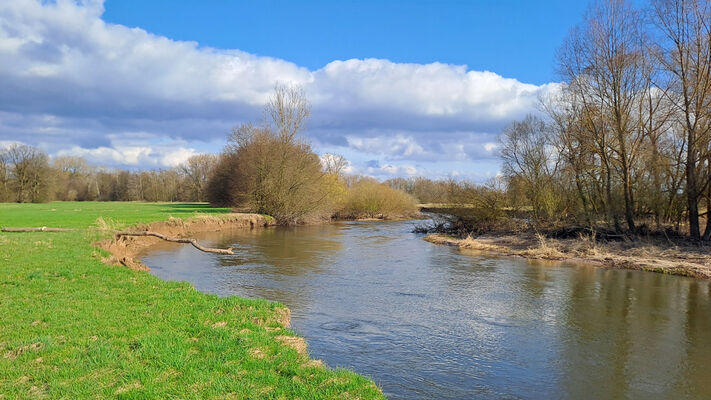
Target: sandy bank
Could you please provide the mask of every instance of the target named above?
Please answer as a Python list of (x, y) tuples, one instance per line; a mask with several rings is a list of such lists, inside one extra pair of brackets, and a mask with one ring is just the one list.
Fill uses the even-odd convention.
[(518, 235), (481, 236), (476, 238), (469, 237), (462, 239), (440, 234), (429, 235), (423, 239), (436, 244), (453, 246), (473, 251), (498, 255), (589, 264), (609, 268), (638, 270), (706, 279), (711, 278), (711, 248), (707, 246), (686, 245), (681, 246), (655, 241), (646, 241), (594, 242), (584, 239), (551, 239), (540, 237), (530, 233), (525, 233)]
[[(203, 232), (229, 231), (235, 229), (248, 229), (271, 226), (276, 224), (273, 218), (258, 214), (233, 213), (215, 216), (197, 216), (185, 220), (178, 218), (171, 218), (165, 221), (154, 222), (149, 224), (139, 224), (133, 227), (135, 231), (151, 231), (160, 233), (167, 236), (184, 238)], [(162, 240), (154, 237), (136, 237), (124, 236), (118, 239), (103, 240), (96, 245), (112, 254), (105, 262), (112, 265), (122, 265), (135, 270), (149, 271), (148, 267), (141, 263), (136, 256), (150, 247), (163, 242)]]

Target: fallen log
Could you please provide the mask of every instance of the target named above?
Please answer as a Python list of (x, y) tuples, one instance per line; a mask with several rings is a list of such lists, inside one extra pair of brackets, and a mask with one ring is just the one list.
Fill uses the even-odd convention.
[(120, 231), (115, 233), (116, 240), (123, 236), (151, 236), (159, 238), (166, 241), (180, 243), (186, 243), (190, 244), (201, 251), (211, 253), (234, 255), (233, 248), (223, 249), (212, 248), (201, 246), (196, 239), (190, 238), (171, 238), (157, 232), (145, 231)]
[(19, 227), (15, 228), (11, 227), (2, 227), (0, 231), (5, 232), (68, 232), (73, 231), (73, 229), (61, 228), (39, 227)]

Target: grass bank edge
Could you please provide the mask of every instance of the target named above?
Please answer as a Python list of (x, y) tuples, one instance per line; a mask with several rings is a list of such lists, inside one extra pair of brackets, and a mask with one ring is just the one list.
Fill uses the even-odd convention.
[[(182, 397), (191, 398), (232, 396), (236, 398), (382, 398), (381, 392), (371, 380), (342, 369), (327, 369), (308, 357), (303, 340), (285, 327), (283, 306), (277, 303), (233, 297), (221, 298), (199, 292), (189, 283), (165, 282), (149, 274), (105, 265), (101, 261), (107, 254), (91, 246), (97, 233), (74, 232), (70, 233), (26, 233), (0, 234), (0, 286), (0, 303), (7, 320), (0, 328), (0, 394), (12, 397)], [(15, 219), (27, 226), (44, 226), (41, 213), (33, 213), (32, 217)], [(0, 225), (9, 225), (5, 212), (0, 207)], [(153, 223), (169, 216), (166, 211), (162, 216), (151, 216)], [(57, 207), (75, 207), (77, 203), (52, 206), (58, 212)], [(27, 249), (22, 253), (9, 251), (14, 247)], [(136, 203), (124, 207), (153, 207)], [(133, 224), (142, 218), (133, 215)], [(45, 301), (49, 292), (53, 301)]]

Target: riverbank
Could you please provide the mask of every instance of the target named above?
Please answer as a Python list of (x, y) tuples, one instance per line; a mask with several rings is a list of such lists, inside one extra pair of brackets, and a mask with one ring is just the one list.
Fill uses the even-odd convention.
[[(251, 218), (231, 217), (228, 209), (214, 209), (197, 204), (83, 203), (0, 204), (0, 226), (47, 226), (77, 229), (71, 232), (33, 232), (0, 234), (0, 302), (3, 312), (3, 322), (0, 327), (0, 397), (11, 398), (168, 398), (382, 398), (381, 392), (372, 381), (346, 370), (330, 370), (308, 357), (303, 340), (288, 329), (288, 310), (278, 303), (232, 297), (221, 298), (201, 293), (188, 283), (163, 281), (143, 271), (108, 266), (102, 262), (111, 255), (91, 244), (108, 239), (96, 228), (98, 216), (112, 229), (121, 229), (139, 223), (178, 234), (204, 229), (215, 230), (215, 224), (250, 224)], [(135, 250), (149, 244), (137, 241), (128, 247)]]
[[(235, 229), (250, 229), (267, 227), (276, 225), (276, 220), (266, 215), (246, 213), (228, 213), (216, 215), (202, 215), (184, 219), (170, 217), (168, 220), (155, 222), (147, 224), (138, 224), (133, 227), (133, 231), (152, 231), (170, 237), (185, 238), (203, 232), (214, 232), (227, 231)], [(110, 257), (104, 260), (109, 265), (122, 265), (135, 270), (146, 271), (150, 270), (136, 257), (143, 252), (147, 251), (150, 247), (162, 242), (160, 238), (147, 236), (123, 236), (119, 238), (105, 239), (95, 244), (110, 253)]]
[(435, 244), (452, 246), (467, 250), (497, 255), (588, 264), (609, 268), (640, 270), (666, 274), (687, 276), (702, 279), (711, 279), (711, 247), (690, 244), (684, 245), (677, 245), (658, 239), (640, 239), (633, 241), (600, 241), (594, 242), (587, 238), (559, 239), (548, 238), (529, 232), (523, 232), (516, 234), (495, 234), (473, 237), (459, 238), (442, 234), (430, 234), (423, 239)]

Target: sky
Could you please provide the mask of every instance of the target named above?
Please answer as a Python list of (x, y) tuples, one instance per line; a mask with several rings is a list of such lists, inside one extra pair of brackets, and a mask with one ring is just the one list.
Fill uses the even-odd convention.
[(232, 126), (262, 120), (262, 109), (277, 82), (302, 86), (312, 105), (312, 115), (304, 134), (316, 152), (339, 154), (350, 160), (350, 171), (382, 178), (398, 176), (458, 177), (482, 181), (498, 173), (497, 136), (512, 121), (538, 111), (538, 98), (558, 89), (554, 55), (571, 27), (581, 19), (586, 5), (584, 1), (364, 1), (245, 1), (29, 0), (0, 0), (0, 146), (18, 142), (38, 146), (53, 156), (80, 155), (97, 165), (134, 169), (169, 168), (200, 152), (219, 153)]

